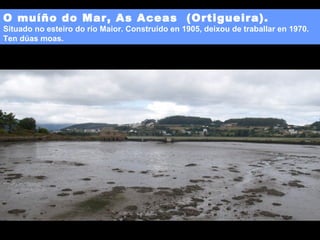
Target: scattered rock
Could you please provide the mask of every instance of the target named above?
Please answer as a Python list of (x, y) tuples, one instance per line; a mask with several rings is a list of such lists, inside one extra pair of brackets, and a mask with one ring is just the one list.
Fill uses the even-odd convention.
[(73, 165), (78, 166), (84, 166), (86, 164), (81, 163), (77, 163), (77, 162)]
[(65, 189), (60, 190), (64, 192), (72, 191), (73, 190), (69, 188), (65, 188)]
[(156, 219), (164, 220), (168, 220), (172, 218), (172, 214), (171, 214), (167, 212), (158, 212), (160, 211), (156, 212)]
[(246, 193), (267, 193), (269, 195), (278, 196), (282, 196), (286, 195), (284, 193), (274, 189), (269, 189), (265, 186), (263, 186), (261, 187), (252, 189), (248, 189), (241, 192)]
[(112, 192), (117, 193), (121, 193), (125, 191), (127, 189), (123, 186), (117, 186), (112, 188)]
[(149, 173), (149, 170), (144, 170), (146, 171), (140, 171), (141, 174), (145, 174)]
[(52, 204), (48, 206), (52, 207), (56, 207), (56, 205), (54, 204)]
[(156, 192), (153, 194), (157, 195), (172, 196), (173, 196), (173, 193), (168, 191), (162, 190)]
[(189, 202), (191, 203), (183, 204), (178, 204), (179, 208), (181, 209), (191, 207), (195, 208), (197, 206), (197, 202)]
[(290, 172), (292, 176), (303, 175), (310, 175), (310, 173), (307, 173), (296, 170), (290, 170)]
[(86, 193), (83, 191), (76, 191), (72, 193), (74, 194), (72, 195), (81, 195)]
[(230, 170), (228, 171), (235, 173), (239, 173), (241, 172), (232, 167), (231, 167), (227, 169)]
[(280, 217), (280, 215), (278, 214), (267, 211), (261, 211), (258, 213), (262, 216), (269, 217)]
[(164, 210), (176, 209), (174, 208), (177, 207), (173, 204), (164, 204), (160, 205), (160, 208)]
[(61, 193), (57, 194), (57, 196), (69, 196), (71, 194), (67, 193)]
[(12, 174), (7, 174), (7, 177), (3, 179), (8, 180), (12, 180), (21, 178), (23, 175), (24, 174), (16, 173), (10, 173)]
[(178, 188), (173, 188), (172, 191), (174, 195), (179, 195), (180, 196), (184, 195), (184, 193), (182, 189)]
[(190, 179), (189, 181), (192, 183), (205, 182), (205, 180), (201, 179)]
[(191, 167), (196, 166), (198, 165), (194, 163), (190, 163), (190, 164), (185, 165), (185, 167)]
[(198, 210), (194, 208), (182, 208), (184, 209), (180, 210), (184, 212), (186, 216), (197, 216), (201, 214), (201, 211)]
[(89, 181), (92, 179), (90, 178), (83, 178), (80, 180)]
[(129, 205), (125, 207), (124, 210), (129, 211), (137, 211), (138, 209), (139, 208), (135, 205)]
[(314, 169), (311, 171), (320, 172), (320, 169)]
[(204, 200), (199, 198), (192, 197), (192, 201), (197, 202), (204, 202)]
[(305, 186), (299, 183), (302, 181), (296, 180), (292, 180), (294, 181), (290, 181), (289, 180), (288, 185), (292, 187), (304, 188)]
[(146, 193), (154, 191), (153, 190), (153, 188), (149, 187), (131, 187), (136, 190), (136, 192), (142, 193)]
[(225, 177), (222, 176), (213, 176), (214, 179), (221, 179)]
[(233, 181), (235, 181), (239, 182), (243, 181), (243, 177), (236, 177), (238, 178), (234, 178)]
[(195, 191), (204, 190), (203, 188), (202, 188), (198, 185), (187, 185), (184, 189), (185, 192), (187, 193), (191, 193)]
[(271, 204), (274, 206), (281, 206), (283, 204), (274, 202)]
[(246, 196), (244, 195), (240, 195), (242, 196), (237, 196), (231, 198), (234, 200), (242, 200), (246, 198)]
[(162, 177), (166, 175), (163, 174), (154, 174), (153, 177)]
[(24, 213), (27, 211), (24, 209), (11, 209), (13, 210), (9, 210), (8, 213), (11, 214), (19, 214)]
[(291, 220), (292, 218), (292, 216), (284, 215), (280, 216), (285, 220)]
[(115, 184), (115, 182), (113, 181), (108, 181), (107, 184)]
[(259, 203), (262, 202), (262, 200), (258, 198), (249, 198), (244, 202), (248, 205), (254, 205), (256, 201), (257, 202)]
[(279, 191), (274, 189), (268, 189), (267, 192), (268, 195), (279, 196), (280, 196), (280, 197), (285, 195), (285, 193)]

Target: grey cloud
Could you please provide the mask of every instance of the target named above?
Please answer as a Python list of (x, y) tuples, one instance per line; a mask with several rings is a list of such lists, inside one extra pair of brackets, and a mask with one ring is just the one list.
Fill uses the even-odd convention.
[[(181, 106), (188, 106), (190, 115), (200, 113), (215, 119), (227, 117), (248, 116), (284, 116), (304, 123), (320, 117), (320, 71), (316, 70), (93, 70), (13, 70), (7, 71), (1, 70), (0, 75), (0, 109), (5, 108), (4, 103), (17, 105), (37, 105), (45, 113), (51, 110), (45, 108), (46, 104), (56, 104), (50, 106), (59, 106), (60, 111), (52, 112), (52, 116), (61, 116), (58, 121), (63, 120), (63, 110), (68, 109), (80, 109), (79, 106), (96, 109), (97, 117), (102, 118), (99, 114), (106, 114), (106, 110), (118, 113), (113, 117), (124, 116), (127, 110), (132, 115), (148, 116), (152, 114), (146, 107), (129, 108), (125, 111), (123, 106), (127, 106), (137, 101), (146, 102), (172, 102)], [(43, 113), (42, 119), (47, 119)]]

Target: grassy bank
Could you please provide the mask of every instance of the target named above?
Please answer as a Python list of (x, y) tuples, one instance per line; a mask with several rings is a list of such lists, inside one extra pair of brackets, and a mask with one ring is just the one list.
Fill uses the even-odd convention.
[[(301, 144), (320, 145), (320, 138), (292, 138), (272, 137), (167, 137), (167, 138), (173, 142), (186, 141), (190, 141), (211, 142), (209, 141), (216, 142), (242, 142), (263, 143), (273, 143), (296, 144)], [(129, 136), (128, 135), (127, 140), (132, 141), (166, 141), (166, 137), (159, 137), (139, 136)]]
[(101, 136), (97, 135), (83, 136), (61, 135), (57, 134), (51, 134), (47, 135), (43, 134), (35, 134), (33, 135), (20, 136), (18, 135), (0, 135), (0, 142), (12, 142), (35, 141), (136, 141), (141, 142), (148, 141), (171, 142), (236, 142), (241, 142), (264, 143), (272, 143), (295, 144), (320, 145), (320, 138), (295, 138), (273, 137), (178, 137), (136, 136), (127, 136), (122, 135), (116, 136)]

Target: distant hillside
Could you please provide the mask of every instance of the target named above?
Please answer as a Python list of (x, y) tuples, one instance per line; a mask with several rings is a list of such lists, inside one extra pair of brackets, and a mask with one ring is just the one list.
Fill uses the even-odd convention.
[(51, 131), (58, 131), (70, 125), (71, 124), (37, 124), (37, 127), (49, 129), (47, 130)]
[(318, 122), (314, 122), (312, 125), (311, 123), (311, 127), (315, 128), (316, 130), (320, 130), (320, 121), (316, 121)]
[(81, 124), (77, 124), (65, 127), (66, 128), (60, 129), (63, 131), (76, 129), (80, 130), (81, 129), (101, 129), (107, 127), (116, 127), (117, 125), (118, 124), (114, 124), (98, 123), (85, 123)]
[(159, 120), (158, 123), (161, 124), (170, 124), (177, 125), (175, 124), (184, 125), (209, 125), (213, 122), (212, 121), (210, 118), (206, 118), (190, 116), (171, 116)]
[(230, 119), (225, 121), (224, 123), (230, 124), (231, 123), (235, 123), (239, 126), (249, 127), (250, 126), (264, 126), (268, 127), (277, 126), (286, 127), (287, 125), (286, 121), (282, 119), (272, 118), (244, 118), (240, 119)]

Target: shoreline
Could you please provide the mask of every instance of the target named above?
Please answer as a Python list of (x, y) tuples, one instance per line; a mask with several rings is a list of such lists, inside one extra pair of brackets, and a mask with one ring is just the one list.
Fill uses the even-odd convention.
[(269, 137), (271, 138), (265, 137), (168, 137), (170, 138), (164, 137), (142, 137), (136, 136), (138, 137), (127, 137), (127, 141), (136, 141), (140, 142), (149, 141), (161, 141), (166, 143), (183, 142), (240, 142), (251, 143), (282, 144), (290, 144), (311, 145), (320, 145), (320, 138), (297, 138), (275, 137)]
[(70, 136), (45, 135), (41, 136), (0, 136), (0, 142), (23, 142), (58, 141), (111, 141), (109, 142), (118, 141), (130, 141), (141, 142), (154, 141), (167, 143), (182, 142), (237, 142), (254, 143), (277, 144), (288, 144), (311, 145), (320, 145), (320, 138), (296, 138), (274, 137), (214, 137), (170, 137), (140, 136), (115, 137), (93, 136)]

